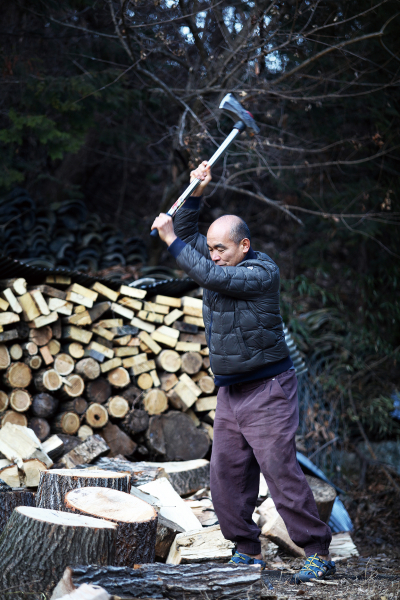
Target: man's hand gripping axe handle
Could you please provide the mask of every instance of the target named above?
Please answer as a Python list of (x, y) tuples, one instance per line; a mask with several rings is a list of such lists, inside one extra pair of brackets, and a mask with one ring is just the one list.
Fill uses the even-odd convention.
[[(250, 130), (250, 134), (258, 133), (259, 129), (250, 113), (244, 109), (232, 94), (227, 94), (223, 99), (219, 107), (225, 111), (230, 116), (235, 119), (239, 117), (240, 120), (236, 122), (232, 131), (209, 160), (208, 164), (211, 168), (235, 139), (239, 133), (243, 132), (246, 128)], [(173, 217), (179, 209), (191, 195), (201, 182), (200, 180), (194, 179), (166, 214)], [(150, 235), (153, 237), (158, 237), (158, 229), (153, 229)]]

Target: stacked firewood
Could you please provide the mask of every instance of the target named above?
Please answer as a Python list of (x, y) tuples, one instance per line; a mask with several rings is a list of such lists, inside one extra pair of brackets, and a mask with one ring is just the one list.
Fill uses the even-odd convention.
[(43, 284), (30, 287), (23, 278), (0, 281), (0, 369), (3, 373), (0, 391), (0, 426), (10, 423), (30, 427), (42, 442), (52, 433), (76, 436), (76, 443), (95, 433), (100, 433), (111, 449), (111, 456), (119, 455), (160, 460), (187, 460), (201, 458), (206, 455), (212, 439), (216, 400), (216, 392), (205, 339), (201, 298), (188, 296), (178, 298), (159, 295), (148, 299), (146, 290), (120, 285), (118, 292), (97, 281), (90, 289), (71, 281), (68, 276), (47, 276)]

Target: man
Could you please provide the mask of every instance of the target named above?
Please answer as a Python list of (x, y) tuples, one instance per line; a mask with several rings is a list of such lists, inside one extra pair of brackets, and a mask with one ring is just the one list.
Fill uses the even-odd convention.
[(335, 564), (330, 560), (329, 551), (332, 531), (319, 518), (314, 498), (296, 458), (295, 435), (298, 425), (297, 379), (285, 340), (279, 306), (279, 268), (267, 255), (253, 250), (250, 241), (250, 232), (245, 222), (237, 216), (226, 215), (213, 222), (207, 233), (207, 239), (198, 232), (200, 198), (211, 178), (210, 169), (205, 161), (191, 175), (191, 179), (198, 178), (202, 183), (177, 213), (174, 221), (163, 213), (152, 223), (181, 268), (204, 289), (203, 314), (211, 367), (219, 390), (214, 425), (214, 438), (211, 462), (211, 494), (223, 535), (236, 543), (236, 550), (231, 562), (239, 564), (261, 564), (264, 569), (259, 538), (260, 531), (252, 519), (258, 495), (260, 469), (264, 475), (274, 502), (287, 527), (291, 539), (306, 551), (307, 561), (295, 578), (296, 582), (327, 577), (335, 572)]

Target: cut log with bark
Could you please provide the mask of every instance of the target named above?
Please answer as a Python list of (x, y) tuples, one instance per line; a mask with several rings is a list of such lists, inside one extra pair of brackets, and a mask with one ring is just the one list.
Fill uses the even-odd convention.
[(65, 376), (70, 375), (74, 371), (75, 363), (74, 359), (68, 354), (64, 353), (59, 353), (56, 357), (54, 361), (54, 368), (61, 376)]
[(84, 354), (84, 349), (83, 345), (78, 342), (69, 342), (71, 343), (64, 344), (62, 347), (63, 351), (68, 354), (77, 360), (83, 358)]
[(63, 402), (62, 406), (63, 410), (70, 412), (74, 412), (78, 414), (79, 415), (83, 415), (86, 411), (88, 407), (88, 403), (85, 399), (81, 397), (78, 397), (66, 402)]
[(137, 384), (139, 388), (143, 390), (147, 390), (153, 387), (153, 379), (150, 373), (143, 373), (137, 377)]
[(45, 440), (50, 434), (50, 424), (45, 418), (34, 417), (29, 420), (29, 428), (33, 430), (35, 434), (38, 438), (41, 441)]
[(51, 355), (54, 356), (55, 356), (60, 353), (61, 349), (61, 345), (59, 341), (55, 339), (52, 339), (47, 346)]
[(124, 418), (129, 411), (129, 405), (127, 400), (121, 396), (112, 396), (107, 402), (104, 406), (107, 410), (110, 416), (116, 419), (120, 419)]
[(37, 346), (42, 347), (40, 346), (45, 346), (49, 343), (53, 336), (52, 328), (48, 325), (39, 328), (31, 329), (29, 333), (29, 341), (34, 342)]
[(20, 362), (15, 362), (10, 365), (3, 376), (3, 380), (6, 386), (13, 388), (26, 388), (30, 385), (32, 378), (32, 374), (31, 370), (27, 364)]
[(336, 490), (333, 486), (318, 478), (306, 475), (307, 481), (312, 491), (317, 507), (320, 519), (324, 522), (328, 523), (337, 494)]
[(69, 411), (58, 414), (53, 422), (52, 426), (54, 431), (58, 433), (63, 433), (69, 435), (74, 435), (78, 431), (80, 424), (80, 419), (78, 415), (74, 412)]
[(202, 366), (203, 359), (201, 355), (197, 352), (186, 352), (181, 356), (182, 364), (182, 371), (190, 375), (193, 375), (197, 373), (201, 370)]
[(28, 506), (35, 507), (35, 493), (27, 490), (12, 490), (10, 487), (8, 491), (0, 491), (0, 536), (4, 529), (15, 508), (19, 506)]
[(23, 461), (26, 459), (38, 459), (47, 465), (48, 468), (54, 464), (51, 460), (42, 450), (40, 441), (36, 436), (32, 430), (26, 427), (8, 423), (5, 423), (0, 432), (0, 450), (8, 460), (16, 463), (19, 468), (23, 470)]
[(52, 368), (46, 370), (42, 370), (36, 373), (33, 380), (36, 388), (39, 392), (47, 393), (48, 392), (54, 392), (58, 390), (62, 387), (63, 383), (61, 376)]
[(118, 367), (112, 370), (107, 374), (107, 378), (111, 386), (121, 389), (126, 388), (130, 383), (130, 377), (128, 371), (123, 367)]
[(28, 420), (25, 414), (16, 412), (12, 410), (6, 410), (0, 417), (0, 421), (1, 427), (4, 427), (6, 423), (21, 425), (26, 427), (28, 424)]
[(121, 455), (125, 457), (131, 456), (135, 452), (137, 445), (129, 436), (116, 425), (109, 422), (101, 431), (100, 434), (106, 442), (110, 449), (108, 456), (112, 457)]
[(33, 396), (32, 401), (31, 411), (34, 416), (44, 419), (50, 418), (54, 416), (57, 410), (59, 403), (58, 399), (51, 395), (47, 393), (41, 393)]
[(86, 389), (86, 395), (89, 401), (100, 404), (104, 404), (110, 397), (112, 392), (110, 383), (104, 378), (100, 377), (88, 383)]
[(24, 474), (22, 481), (24, 486), (29, 487), (36, 488), (39, 483), (41, 473), (47, 470), (48, 467), (41, 461), (36, 459), (23, 460), (22, 470)]
[(173, 542), (178, 533), (183, 533), (183, 528), (163, 516), (159, 515), (158, 517), (157, 532), (155, 550), (156, 561), (165, 562)]
[(39, 355), (36, 355), (32, 356), (24, 357), (23, 362), (28, 365), (29, 368), (33, 370), (37, 370), (41, 368), (43, 361), (42, 357)]
[(77, 373), (86, 381), (96, 380), (100, 375), (100, 367), (99, 363), (92, 358), (84, 358), (75, 364), (75, 372)]
[[(202, 459), (195, 460), (170, 462), (163, 462), (162, 465), (169, 477), (171, 483), (177, 493), (181, 496), (192, 494), (199, 490), (210, 486), (210, 464), (208, 460)], [(149, 464), (155, 465), (158, 463), (150, 463)]]
[(13, 361), (18, 361), (22, 358), (23, 354), (23, 352), (22, 348), (20, 344), (13, 344), (9, 349), (10, 356)]
[(197, 384), (202, 391), (204, 393), (210, 395), (208, 394), (213, 394), (215, 387), (214, 381), (212, 377), (205, 375), (207, 376), (204, 376), (198, 380)]
[(153, 507), (148, 504), (129, 494), (112, 489), (93, 487), (87, 487), (70, 491), (65, 497), (65, 505), (69, 511), (111, 521), (117, 525), (116, 553), (115, 562), (116, 566), (127, 566), (132, 567), (136, 564), (154, 562), (157, 525), (157, 514)]
[(0, 390), (0, 413), (1, 413), (7, 409), (9, 405), (9, 396), (2, 390)]
[(121, 424), (122, 429), (131, 435), (135, 435), (144, 431), (148, 428), (149, 422), (149, 414), (144, 410), (132, 408), (128, 413)]
[[(196, 402), (198, 395), (188, 386), (186, 382), (182, 381), (178, 381), (178, 382), (168, 393), (167, 391), (167, 396), (172, 406), (177, 409), (185, 411), (191, 407)], [(193, 381), (193, 385), (195, 385)]]
[(94, 433), (93, 429), (89, 426), (85, 424), (81, 425), (77, 433), (77, 437), (78, 436), (80, 440), (84, 441), (89, 437), (93, 435), (94, 435)]
[(4, 370), (8, 368), (11, 362), (10, 354), (9, 353), (8, 348), (4, 344), (0, 344), (0, 370)]
[(32, 507), (20, 506), (15, 509), (0, 539), (0, 584), (2, 589), (12, 589), (14, 598), (38, 597), (45, 594), (49, 597), (68, 564), (114, 564), (115, 556), (116, 525), (109, 521), (63, 512)]
[(20, 473), (17, 465), (11, 464), (0, 468), (0, 479), (12, 488), (17, 488), (21, 487), (22, 483)]
[(82, 464), (89, 463), (109, 452), (110, 448), (102, 437), (96, 434), (88, 438), (81, 444), (64, 455), (59, 462), (68, 469), (72, 469), (76, 466)]
[(148, 429), (146, 433), (147, 446), (153, 455), (158, 456), (167, 461), (184, 460), (192, 460), (205, 457), (211, 443), (208, 435), (205, 431), (196, 428), (192, 420), (186, 414), (176, 411), (172, 411), (164, 415), (159, 415), (151, 417)]
[(145, 565), (136, 565), (135, 569), (124, 567), (78, 566), (68, 567), (63, 575), (64, 590), (70, 593), (84, 583), (98, 586), (105, 589), (116, 598), (126, 598), (132, 600), (136, 598), (167, 598), (171, 600), (233, 600), (241, 599), (252, 600), (259, 600), (263, 586), (260, 567), (247, 565), (238, 566), (216, 563), (185, 565), (170, 565), (159, 563)]
[(99, 429), (104, 427), (108, 422), (108, 413), (107, 409), (102, 405), (97, 403), (93, 403), (89, 405), (89, 406), (85, 414), (86, 421), (89, 426), (95, 429)]
[(52, 435), (46, 440), (42, 443), (42, 450), (54, 461), (62, 455), (65, 446), (63, 441), (60, 436)]
[(166, 395), (162, 390), (158, 389), (152, 389), (145, 394), (143, 398), (143, 406), (146, 411), (149, 415), (158, 415), (162, 413), (167, 410), (168, 406), (168, 399)]
[(125, 472), (118, 472), (98, 470), (72, 469), (54, 469), (42, 472), (36, 496), (36, 507), (65, 511), (66, 509), (64, 502), (65, 495), (71, 490), (86, 487), (104, 487), (114, 489), (128, 493), (130, 492), (130, 475)]
[(131, 482), (135, 489), (142, 485), (152, 482), (158, 479), (168, 477), (160, 462), (156, 467), (146, 462), (131, 462), (120, 455), (115, 457), (101, 457), (95, 461), (95, 466), (108, 471), (129, 472), (131, 475)]
[(85, 388), (85, 384), (81, 376), (74, 373), (64, 378), (65, 383), (59, 393), (60, 397), (64, 400), (68, 400), (72, 398), (76, 398), (82, 396)]
[(170, 373), (174, 373), (178, 371), (181, 367), (182, 363), (180, 355), (176, 351), (172, 350), (164, 350), (156, 357), (156, 363), (159, 368)]
[(30, 407), (32, 403), (32, 398), (28, 391), (24, 389), (19, 389), (17, 388), (12, 390), (10, 394), (9, 399), (10, 408), (17, 412), (26, 412)]

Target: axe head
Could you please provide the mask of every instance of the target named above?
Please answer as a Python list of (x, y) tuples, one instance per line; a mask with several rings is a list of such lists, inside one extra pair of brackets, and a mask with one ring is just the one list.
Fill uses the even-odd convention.
[(241, 120), (252, 135), (259, 133), (260, 129), (256, 124), (254, 119), (250, 112), (246, 111), (242, 106), (236, 99), (232, 93), (228, 93), (222, 100), (219, 106), (220, 110), (221, 109), (225, 112), (235, 121)]

